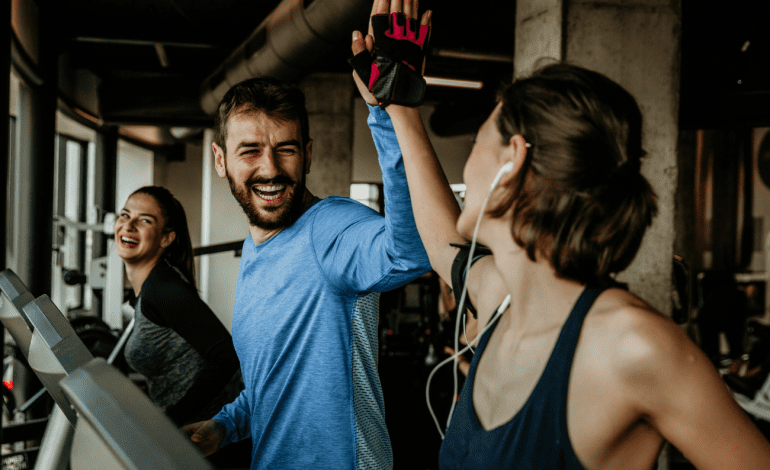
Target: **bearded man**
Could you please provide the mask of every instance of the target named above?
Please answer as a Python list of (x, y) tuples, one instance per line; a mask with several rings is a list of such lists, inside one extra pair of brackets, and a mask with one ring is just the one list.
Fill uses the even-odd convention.
[(250, 437), (253, 443), (251, 468), (295, 469), (392, 468), (392, 454), (384, 417), (384, 404), (377, 370), (379, 293), (398, 288), (431, 269), (415, 225), (399, 146), (388, 113), (376, 106), (370, 106), (369, 124), (379, 153), (385, 196), (385, 216), (351, 199), (339, 197), (318, 199), (305, 188), (305, 177), (310, 171), (313, 154), (304, 95), (296, 87), (268, 77), (247, 80), (231, 88), (220, 103), (216, 122), (215, 165), (219, 176), (228, 180), (232, 193), (247, 215), (250, 233), (243, 246), (236, 291), (232, 332), (246, 388), (237, 399), (210, 420), (186, 426), (185, 430), (207, 455), (227, 444)]

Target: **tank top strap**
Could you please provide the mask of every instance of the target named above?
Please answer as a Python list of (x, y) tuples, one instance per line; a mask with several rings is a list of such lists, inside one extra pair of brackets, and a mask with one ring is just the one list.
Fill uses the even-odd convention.
[(563, 398), (566, 405), (566, 391), (574, 355), (585, 318), (595, 301), (603, 290), (601, 289), (586, 288), (578, 298), (563, 326), (545, 369), (544, 374), (551, 383), (555, 385), (559, 383), (559, 387), (550, 387), (550, 393), (565, 394)]
[[(555, 349), (559, 348), (559, 352), (571, 351), (569, 352), (574, 353), (586, 315), (591, 308), (603, 289), (585, 288), (574, 305), (563, 327)], [(567, 357), (572, 357), (572, 353)]]
[(541, 380), (552, 385), (546, 387), (546, 393), (550, 394), (566, 407), (566, 394), (575, 352), (585, 318), (595, 301), (604, 289), (586, 288), (578, 298), (564, 324), (547, 363)]

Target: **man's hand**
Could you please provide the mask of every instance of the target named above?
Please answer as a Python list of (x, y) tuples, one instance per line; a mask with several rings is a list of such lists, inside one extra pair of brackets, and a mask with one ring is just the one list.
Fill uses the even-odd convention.
[[(410, 28), (417, 20), (419, 0), (374, 0), (368, 32), (365, 38), (359, 31), (354, 31), (351, 49), (354, 57), (351, 61), (352, 66), (362, 72), (354, 71), (353, 76), (360, 93), (369, 104), (386, 106), (392, 102), (387, 98), (377, 99), (369, 88), (376, 92), (387, 92), (388, 98), (397, 98), (393, 95), (394, 91), (386, 88), (398, 87), (402, 90), (407, 90), (406, 83), (383, 85), (368, 73), (368, 68), (372, 66), (372, 73), (379, 75), (382, 64), (378, 64), (371, 56), (375, 51), (375, 30), (372, 23), (376, 15), (381, 29), (385, 27), (383, 22), (390, 24), (391, 29), (378, 32), (388, 44), (382, 44), (387, 50), (388, 58), (401, 61), (400, 66), (405, 66), (413, 70), (411, 73), (419, 76), (420, 82), (424, 71), (425, 61), (420, 64), (412, 64), (420, 52), (428, 43), (432, 11), (426, 11), (421, 17), (419, 27), (414, 25), (415, 31)], [(406, 25), (398, 24), (394, 14), (406, 21)], [(364, 56), (357, 56), (365, 50), (369, 54)], [(399, 104), (398, 98), (393, 103)], [(422, 30), (428, 30), (425, 35)]]
[(216, 420), (208, 420), (187, 425), (182, 427), (182, 431), (192, 440), (205, 456), (213, 454), (218, 448), (224, 438), (225, 432), (224, 426)]

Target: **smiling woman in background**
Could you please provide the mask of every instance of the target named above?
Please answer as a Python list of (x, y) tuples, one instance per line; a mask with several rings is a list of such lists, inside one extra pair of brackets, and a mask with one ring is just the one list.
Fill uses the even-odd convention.
[(125, 356), (129, 365), (148, 379), (148, 395), (178, 425), (210, 418), (238, 392), (239, 365), (230, 334), (208, 306), (200, 299), (195, 286), (193, 253), (185, 214), (181, 205), (167, 189), (157, 186), (147, 186), (136, 190), (127, 200), (116, 221), (114, 235), (118, 253), (124, 262), (128, 278), (137, 297), (134, 329), (126, 343)]

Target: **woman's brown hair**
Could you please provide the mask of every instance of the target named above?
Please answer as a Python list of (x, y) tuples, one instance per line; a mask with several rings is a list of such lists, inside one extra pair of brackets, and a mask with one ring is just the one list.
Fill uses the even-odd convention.
[(529, 258), (544, 257), (550, 261), (558, 276), (590, 285), (605, 285), (613, 274), (624, 270), (634, 259), (646, 230), (657, 212), (656, 197), (648, 181), (640, 172), (641, 159), (644, 154), (641, 145), (642, 116), (636, 101), (627, 91), (604, 75), (568, 64), (555, 64), (541, 68), (528, 78), (517, 80), (501, 92), (502, 107), (496, 124), (506, 145), (514, 134), (521, 134), (531, 146), (513, 189), (505, 200), (489, 211), (493, 217), (499, 217), (513, 207), (512, 233), (515, 241), (527, 251)]

